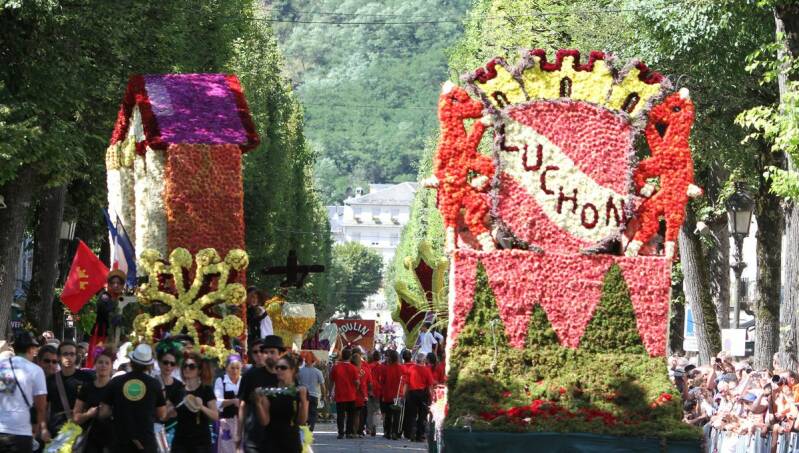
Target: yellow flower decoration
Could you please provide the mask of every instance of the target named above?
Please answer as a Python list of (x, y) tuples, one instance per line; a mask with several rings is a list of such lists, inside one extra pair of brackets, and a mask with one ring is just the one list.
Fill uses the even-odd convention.
[[(134, 319), (134, 331), (149, 342), (153, 342), (153, 334), (156, 328), (174, 321), (171, 334), (178, 334), (185, 328), (206, 355), (217, 358), (222, 363), (230, 353), (224, 346), (224, 336), (237, 337), (244, 332), (244, 324), (241, 319), (233, 315), (228, 315), (221, 319), (209, 316), (202, 311), (206, 307), (219, 304), (231, 306), (241, 306), (246, 298), (246, 289), (240, 283), (228, 283), (231, 271), (242, 271), (248, 264), (247, 254), (242, 250), (231, 250), (223, 261), (215, 249), (201, 249), (195, 256), (196, 269), (194, 278), (187, 290), (183, 278), (183, 270), (191, 269), (192, 255), (185, 248), (177, 248), (170, 253), (168, 265), (162, 262), (160, 253), (153, 250), (145, 250), (142, 254), (139, 266), (149, 278), (148, 283), (141, 285), (138, 291), (138, 299), (144, 306), (158, 300), (171, 308), (168, 312), (157, 316), (142, 314)], [(201, 345), (197, 324), (214, 328), (214, 345)], [(159, 276), (169, 275), (174, 279), (177, 296), (158, 289)], [(206, 276), (218, 275), (215, 289), (201, 296), (199, 294)]]
[[(283, 338), (285, 344), (291, 344), (297, 341), (301, 341), (302, 336), (312, 327), (315, 322), (315, 312), (312, 305), (292, 304), (288, 303), (289, 310), (288, 314), (284, 305), (286, 302), (284, 298), (280, 296), (276, 296), (265, 302), (265, 309), (272, 321), (273, 329), (275, 333)], [(302, 313), (293, 312), (291, 308), (303, 308)]]

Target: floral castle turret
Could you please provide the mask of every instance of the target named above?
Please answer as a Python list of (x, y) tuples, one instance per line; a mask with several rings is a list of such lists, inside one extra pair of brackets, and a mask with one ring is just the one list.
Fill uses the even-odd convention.
[(176, 247), (186, 247), (192, 254), (210, 246), (223, 254), (231, 249), (244, 247), (244, 226), (241, 154), (257, 146), (259, 140), (237, 76), (223, 74), (166, 74), (162, 75), (135, 75), (130, 78), (106, 156), (110, 212), (117, 214), (131, 236), (138, 256), (146, 249), (156, 250), (165, 256)]
[[(475, 118), (471, 133), (481, 135), (493, 128), (492, 160), (480, 167), (472, 163), (488, 158), (478, 153), (479, 135), (458, 142), (457, 153), (441, 144), (435, 163), (449, 165), (449, 187), (461, 187), (461, 198), (439, 193), (438, 204), (443, 215), (456, 218), (462, 210), (471, 236), (491, 231), (492, 242), (455, 238), (450, 267), (447, 353), (449, 412), (444, 426), (453, 431), (466, 425), (477, 430), (581, 432), (697, 439), (696, 431), (680, 426), (679, 397), (666, 378), (665, 360), (674, 241), (689, 196), (702, 194), (694, 184), (688, 139), (695, 109), (686, 89), (673, 94), (669, 80), (636, 60), (621, 68), (611, 55), (592, 51), (584, 64), (576, 50), (559, 50), (552, 62), (541, 49), (524, 52), (516, 67), (499, 58), (463, 77), (464, 88), (445, 86), (441, 93), (463, 105), (482, 104), (482, 112), (455, 119), (442, 117), (442, 132), (457, 126), (449, 123)], [(635, 160), (635, 138), (645, 126), (652, 156), (637, 167)], [(657, 237), (659, 217), (667, 218), (666, 243)], [(488, 217), (468, 216), (481, 204)], [(632, 398), (626, 379), (641, 387)], [(602, 370), (617, 363), (627, 363), (623, 369)], [(464, 446), (454, 436), (448, 447)], [(439, 108), (450, 108), (446, 102), (439, 101)], [(486, 357), (494, 356), (486, 371)]]

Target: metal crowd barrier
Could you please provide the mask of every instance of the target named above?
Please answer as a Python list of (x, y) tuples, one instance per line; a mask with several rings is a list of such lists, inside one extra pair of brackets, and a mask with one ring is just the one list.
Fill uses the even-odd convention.
[[(749, 435), (740, 435), (732, 432), (722, 431), (713, 428), (705, 429), (705, 443), (708, 453), (771, 453), (772, 432), (763, 437), (759, 431)], [(780, 434), (777, 440), (777, 446), (776, 453), (799, 453), (799, 433), (793, 432), (789, 433)]]

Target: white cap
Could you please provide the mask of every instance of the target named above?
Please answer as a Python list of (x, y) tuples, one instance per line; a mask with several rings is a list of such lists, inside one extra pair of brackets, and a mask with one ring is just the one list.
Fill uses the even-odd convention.
[(141, 365), (150, 365), (154, 363), (152, 348), (148, 345), (143, 343), (138, 345), (130, 355), (131, 362)]

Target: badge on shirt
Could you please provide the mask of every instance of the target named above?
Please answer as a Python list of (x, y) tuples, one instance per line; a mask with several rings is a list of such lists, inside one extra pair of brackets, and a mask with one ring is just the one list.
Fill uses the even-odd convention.
[(141, 380), (137, 379), (133, 379), (126, 382), (123, 387), (123, 394), (127, 400), (135, 402), (142, 400), (146, 394), (146, 386)]

